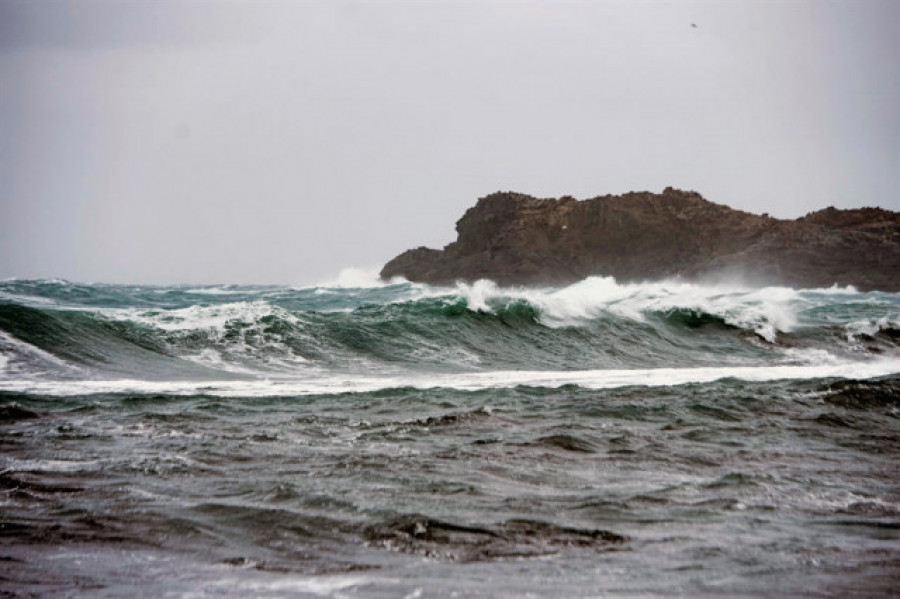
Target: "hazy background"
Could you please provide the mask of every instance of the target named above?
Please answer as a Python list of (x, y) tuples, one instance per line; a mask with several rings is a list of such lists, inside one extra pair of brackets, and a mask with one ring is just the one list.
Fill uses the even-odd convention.
[(406, 2), (68, 2), (0, 0), (0, 277), (52, 277), (111, 282), (314, 282), (332, 277), (343, 265), (378, 266), (401, 250), (420, 245), (441, 246), (455, 238), (453, 223), (479, 197), (499, 189), (543, 196), (590, 196), (673, 186), (700, 191), (710, 200), (781, 217), (795, 217), (827, 205), (900, 207), (900, 2), (463, 2), (438, 4)]

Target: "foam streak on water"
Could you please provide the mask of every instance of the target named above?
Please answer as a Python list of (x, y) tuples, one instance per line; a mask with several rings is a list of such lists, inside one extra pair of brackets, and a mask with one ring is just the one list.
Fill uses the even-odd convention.
[(358, 377), (346, 376), (339, 378), (323, 376), (301, 380), (165, 381), (146, 381), (131, 379), (108, 380), (20, 381), (0, 381), (0, 391), (61, 396), (100, 393), (159, 393), (175, 395), (191, 395), (208, 394), (224, 397), (270, 397), (364, 393), (401, 388), (427, 389), (449, 389), (467, 391), (509, 388), (519, 386), (554, 388), (573, 384), (588, 389), (607, 389), (630, 386), (657, 387), (711, 382), (726, 379), (749, 381), (775, 381), (795, 379), (840, 378), (870, 378), (900, 373), (900, 358), (865, 362), (822, 365), (792, 366), (702, 368), (569, 371), (503, 371), (472, 373)]

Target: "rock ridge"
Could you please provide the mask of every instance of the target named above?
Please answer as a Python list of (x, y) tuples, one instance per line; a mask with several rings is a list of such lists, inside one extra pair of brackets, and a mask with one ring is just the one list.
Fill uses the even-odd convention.
[(440, 250), (421, 247), (405, 251), (388, 262), (380, 272), (383, 279), (401, 276), (415, 282), (442, 284), (486, 278), (505, 285), (554, 285), (571, 283), (589, 276), (612, 276), (621, 282), (674, 278), (689, 280), (739, 279), (751, 283), (809, 288), (851, 284), (861, 290), (900, 291), (900, 213), (880, 208), (842, 210), (830, 207), (791, 221), (745, 212), (706, 200), (698, 192), (666, 188), (662, 193), (636, 192), (577, 200), (569, 195), (556, 199), (541, 199), (520, 193), (498, 192), (483, 197), (456, 222), (457, 239)]

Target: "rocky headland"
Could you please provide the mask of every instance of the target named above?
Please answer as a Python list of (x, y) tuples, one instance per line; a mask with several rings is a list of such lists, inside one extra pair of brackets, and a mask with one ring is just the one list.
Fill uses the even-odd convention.
[(900, 213), (879, 208), (841, 210), (830, 207), (791, 221), (748, 213), (708, 201), (696, 192), (666, 188), (662, 193), (638, 192), (580, 200), (571, 197), (540, 199), (519, 193), (501, 192), (482, 197), (456, 224), (458, 239), (440, 250), (423, 247), (409, 250), (389, 261), (380, 272), (383, 279), (402, 276), (411, 281), (439, 284), (488, 278), (501, 284), (554, 285), (574, 282), (593, 275), (612, 276), (621, 282), (673, 278), (688, 280), (711, 280), (736, 279), (759, 284), (776, 284), (807, 288), (850, 284), (861, 290), (900, 291)]

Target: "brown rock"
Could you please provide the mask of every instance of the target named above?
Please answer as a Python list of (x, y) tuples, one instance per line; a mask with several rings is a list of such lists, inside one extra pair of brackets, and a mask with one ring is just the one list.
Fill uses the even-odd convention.
[(511, 192), (494, 193), (483, 198), (457, 222), (458, 239), (441, 250), (420, 247), (400, 254), (384, 266), (381, 277), (403, 276), (412, 281), (436, 284), (487, 278), (502, 284), (566, 284), (594, 275), (614, 276), (619, 282), (668, 278), (699, 280), (738, 278), (753, 283), (813, 287), (851, 284), (862, 290), (900, 291), (900, 213), (878, 208), (843, 210), (828, 208), (795, 220), (782, 220), (743, 212), (705, 200), (700, 194), (667, 188), (660, 194), (641, 192), (579, 201), (572, 198), (542, 199)]

